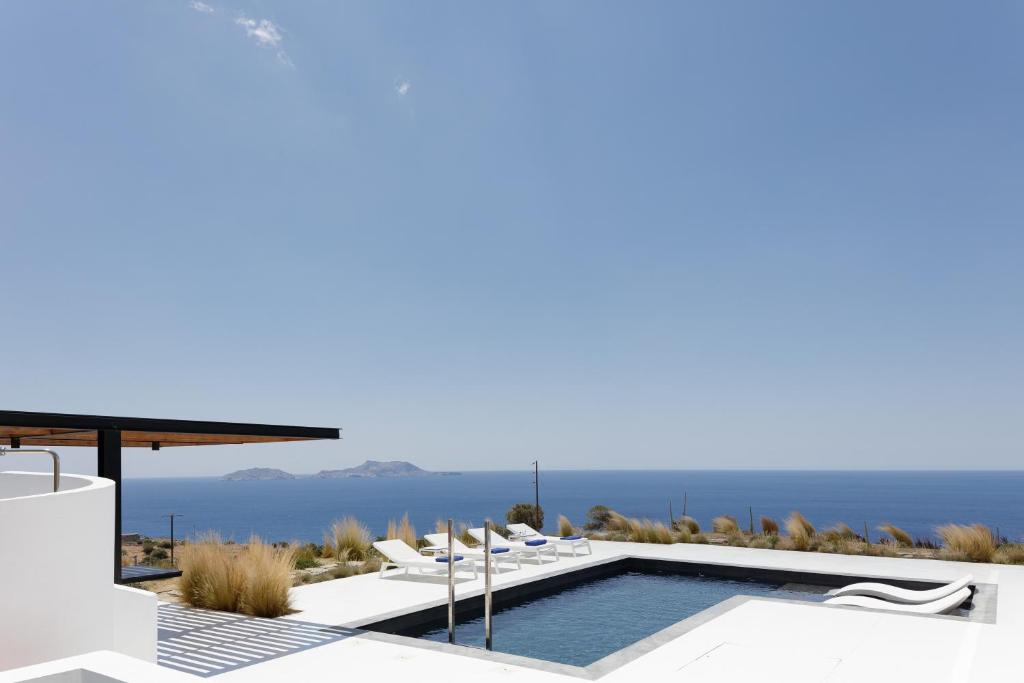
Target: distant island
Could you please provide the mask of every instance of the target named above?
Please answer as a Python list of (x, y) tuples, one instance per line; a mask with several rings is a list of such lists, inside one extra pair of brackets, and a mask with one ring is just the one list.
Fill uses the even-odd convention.
[[(299, 475), (323, 479), (352, 478), (388, 478), (403, 477), (448, 476), (459, 475), (459, 472), (435, 472), (424, 470), (406, 461), (383, 461), (367, 460), (361, 465), (349, 468), (330, 470), (323, 470), (313, 475)], [(235, 471), (223, 476), (221, 480), (230, 481), (296, 480), (296, 475), (279, 469), (258, 467)]]
[(295, 475), (279, 469), (258, 467), (240, 470), (224, 475), (221, 480), (230, 481), (248, 481), (271, 480), (283, 480), (296, 479)]
[(346, 478), (410, 477), (433, 476), (447, 476), (461, 474), (457, 472), (433, 472), (424, 470), (406, 461), (380, 461), (368, 460), (356, 467), (333, 470), (322, 470), (314, 476), (323, 479)]

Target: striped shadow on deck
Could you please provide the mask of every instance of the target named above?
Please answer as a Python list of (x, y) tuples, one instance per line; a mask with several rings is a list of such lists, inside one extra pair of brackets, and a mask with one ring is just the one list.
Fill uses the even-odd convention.
[(160, 603), (158, 610), (158, 663), (163, 666), (202, 677), (209, 677), (344, 639), (357, 633), (354, 629), (282, 619), (257, 618), (244, 615), (191, 608), (176, 604)]

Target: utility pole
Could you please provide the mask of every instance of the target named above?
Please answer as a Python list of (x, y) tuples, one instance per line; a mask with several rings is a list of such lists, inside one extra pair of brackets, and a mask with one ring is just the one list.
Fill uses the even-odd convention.
[(175, 517), (182, 517), (183, 515), (175, 513), (171, 513), (166, 515), (170, 521), (170, 541), (171, 545), (170, 550), (170, 560), (173, 567), (174, 564), (174, 521)]
[(542, 526), (539, 499), (539, 461), (535, 461), (532, 463), (534, 466), (534, 476), (535, 498), (535, 521), (537, 532), (542, 532)]

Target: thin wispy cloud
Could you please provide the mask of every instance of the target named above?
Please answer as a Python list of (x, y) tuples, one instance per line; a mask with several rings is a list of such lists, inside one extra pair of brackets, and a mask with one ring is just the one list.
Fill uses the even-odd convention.
[(267, 19), (256, 20), (243, 15), (236, 19), (236, 24), (244, 28), (248, 37), (252, 38), (260, 47), (274, 49), (278, 58), (282, 63), (291, 66), (292, 62), (281, 47), (283, 36), (279, 27)]
[(395, 85), (395, 91), (399, 97), (404, 97), (409, 91), (412, 84), (408, 81), (403, 80), (399, 82)]
[(194, 0), (188, 4), (192, 9), (198, 12), (210, 14), (214, 13), (215, 9), (211, 6), (205, 3), (198, 0)]

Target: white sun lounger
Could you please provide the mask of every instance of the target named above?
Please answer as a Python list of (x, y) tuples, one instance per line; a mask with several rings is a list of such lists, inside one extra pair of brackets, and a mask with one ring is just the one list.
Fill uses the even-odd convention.
[(864, 596), (881, 599), (896, 603), (909, 604), (921, 604), (931, 602), (953, 594), (969, 585), (974, 577), (969, 574), (953, 582), (933, 589), (921, 590), (914, 590), (901, 588), (881, 583), (868, 582), (852, 584), (828, 593), (834, 597), (852, 596)]
[[(500, 573), (500, 563), (504, 561), (514, 563), (516, 569), (520, 569), (522, 550), (508, 546), (491, 546), (491, 560), (495, 573)], [(454, 537), (452, 547), (455, 554), (481, 561), (485, 560), (485, 554), (483, 548), (471, 548), (458, 539)], [(425, 534), (424, 538), (433, 546), (447, 548), (448, 542), (447, 533), (434, 533), (432, 534)], [(506, 548), (503, 552), (500, 548)]]
[[(556, 546), (551, 543), (547, 543), (530, 545), (524, 542), (516, 541), (511, 541), (499, 535), (495, 531), (491, 530), (491, 538), (490, 543), (492, 547), (496, 547), (500, 546), (513, 548), (521, 551), (523, 555), (535, 557), (539, 563), (544, 562), (543, 555), (549, 554), (557, 561), (559, 557)], [(484, 528), (473, 528), (468, 530), (470, 534), (479, 542), (484, 543)]]
[[(402, 540), (396, 539), (373, 542), (373, 547), (379, 551), (388, 560), (381, 563), (380, 576), (384, 575), (385, 571), (390, 568), (403, 568), (408, 575), (409, 569), (414, 568), (420, 573), (446, 573), (448, 567), (447, 558), (441, 562), (436, 560), (442, 558), (428, 558), (421, 555)], [(474, 560), (467, 558), (454, 560), (454, 570), (464, 569), (472, 571), (473, 579), (477, 579), (477, 572)]]
[(922, 604), (908, 604), (894, 603), (870, 597), (858, 595), (851, 595), (833, 598), (825, 601), (825, 605), (849, 606), (872, 609), (894, 611), (917, 614), (943, 614), (957, 608), (971, 596), (971, 589), (964, 587), (954, 593), (943, 598)]
[(579, 536), (574, 538), (566, 537), (548, 536), (541, 534), (527, 524), (519, 523), (508, 524), (508, 529), (514, 533), (517, 537), (530, 539), (535, 538), (543, 538), (556, 545), (556, 547), (569, 548), (573, 557), (577, 556), (576, 548), (586, 548), (587, 554), (591, 554), (591, 549), (589, 539)]

